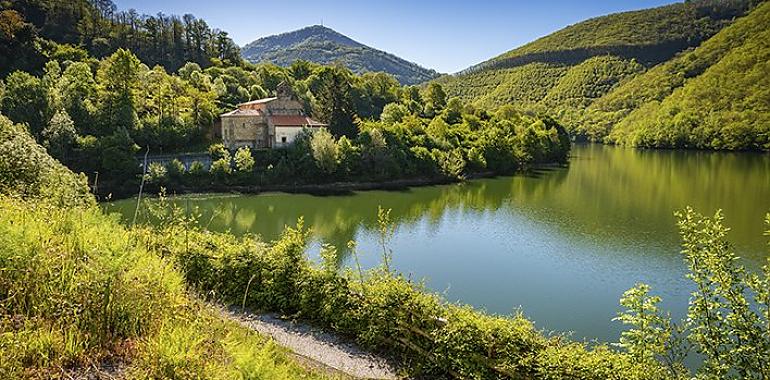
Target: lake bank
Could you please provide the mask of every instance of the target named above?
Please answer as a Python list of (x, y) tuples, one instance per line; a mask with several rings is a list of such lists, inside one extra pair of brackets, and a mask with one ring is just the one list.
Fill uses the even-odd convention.
[[(233, 194), (256, 195), (270, 193), (305, 194), (321, 196), (336, 195), (348, 195), (358, 191), (372, 191), (376, 190), (391, 191), (401, 191), (415, 187), (455, 184), (471, 180), (500, 177), (514, 174), (501, 174), (490, 172), (467, 173), (463, 178), (439, 177), (423, 177), (378, 181), (346, 181), (323, 183), (248, 185), (233, 185), (213, 184), (198, 186), (177, 186), (166, 189), (168, 193), (180, 195), (213, 194)], [(137, 192), (121, 191), (108, 191), (97, 194), (98, 198), (108, 202), (135, 198), (138, 194), (138, 186)], [(564, 167), (569, 164), (562, 164), (561, 163), (533, 165), (519, 172), (521, 174)], [(142, 196), (155, 195), (160, 191), (160, 186), (153, 186), (145, 185)]]

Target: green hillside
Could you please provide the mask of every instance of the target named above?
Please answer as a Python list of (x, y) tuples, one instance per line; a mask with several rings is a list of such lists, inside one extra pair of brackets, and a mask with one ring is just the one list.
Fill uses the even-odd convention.
[(243, 47), (241, 53), (244, 59), (253, 63), (267, 62), (281, 66), (287, 67), (299, 59), (324, 65), (339, 63), (358, 74), (369, 72), (384, 72), (392, 75), (402, 84), (409, 85), (421, 83), (437, 77), (438, 73), (433, 70), (427, 69), (389, 53), (372, 48), (351, 39), (329, 28), (317, 24), (306, 28), (273, 36), (264, 37), (250, 43)]
[(573, 132), (591, 137), (593, 128), (584, 123), (584, 108), (650, 68), (673, 58), (683, 51), (696, 47), (731, 23), (736, 18), (746, 13), (753, 6), (750, 0), (732, 0), (728, 1), (693, 1), (644, 10), (620, 13), (591, 19), (568, 27), (470, 68), (454, 76), (445, 76), (437, 80), (446, 90), (449, 96), (458, 96), (463, 100), (484, 107), (495, 107), (505, 104), (515, 104), (518, 108), (539, 112), (546, 112), (555, 117)]
[(649, 9), (619, 13), (590, 19), (567, 27), (556, 32), (472, 67), (465, 71), (475, 71), (518, 66), (533, 62), (544, 62), (560, 64), (572, 64), (597, 55), (611, 54), (627, 59), (635, 59), (648, 65), (665, 61), (678, 51), (697, 45), (717, 32), (734, 18), (743, 15), (752, 2), (745, 0), (701, 0), (680, 3)]
[[(605, 119), (615, 126), (608, 138), (610, 142), (634, 146), (674, 148), (678, 147), (724, 149), (770, 149), (770, 3), (764, 3), (750, 14), (724, 30), (698, 48), (657, 67), (627, 83), (598, 101), (589, 108), (589, 115), (582, 125), (590, 126), (594, 120)], [(609, 130), (606, 126), (598, 135)]]

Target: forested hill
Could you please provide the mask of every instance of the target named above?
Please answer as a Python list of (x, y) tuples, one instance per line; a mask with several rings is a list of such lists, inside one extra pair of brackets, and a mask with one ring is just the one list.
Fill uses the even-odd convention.
[(401, 83), (407, 85), (415, 84), (427, 81), (437, 77), (438, 73), (433, 70), (427, 69), (389, 53), (375, 49), (355, 41), (327, 27), (317, 25), (286, 33), (261, 38), (244, 46), (241, 52), (243, 58), (253, 63), (268, 62), (282, 66), (288, 66), (299, 59), (322, 64), (340, 63), (358, 74), (366, 72), (385, 72), (391, 74)]
[(626, 80), (644, 72), (656, 64), (667, 61), (682, 51), (696, 47), (754, 7), (756, 0), (699, 0), (643, 10), (614, 14), (591, 19), (568, 27), (470, 68), (457, 75), (443, 77), (438, 80), (444, 87), (449, 96), (456, 96), (482, 107), (494, 107), (504, 104), (514, 104), (521, 108), (549, 113), (573, 131), (582, 110)]
[(608, 133), (607, 141), (630, 146), (741, 150), (770, 150), (770, 2), (764, 2), (749, 14), (723, 30), (697, 48), (660, 65), (632, 79), (592, 104), (583, 117), (579, 127), (601, 138)]
[(575, 64), (593, 56), (610, 54), (625, 58), (634, 59), (646, 65), (651, 65), (667, 60), (676, 53), (690, 47), (699, 45), (703, 41), (713, 35), (735, 18), (743, 15), (753, 1), (739, 0), (695, 0), (649, 9), (619, 13), (594, 18), (575, 24), (467, 69), (466, 72), (470, 72), (489, 69), (514, 67), (533, 62)]
[(114, 3), (110, 0), (0, 0), (0, 77), (16, 70), (40, 72), (45, 63), (51, 59), (80, 61), (88, 55), (100, 58), (111, 54), (119, 48), (129, 49), (149, 66), (160, 65), (173, 72), (187, 62), (193, 62), (205, 67), (218, 60), (236, 64), (240, 60), (238, 48), (223, 30), (212, 29), (205, 21), (188, 14), (183, 16), (167, 15), (160, 13), (154, 16), (142, 15), (133, 10), (119, 11)]

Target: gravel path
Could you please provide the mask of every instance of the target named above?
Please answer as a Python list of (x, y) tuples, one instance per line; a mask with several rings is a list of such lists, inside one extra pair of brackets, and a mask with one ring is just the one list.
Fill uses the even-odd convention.
[(332, 334), (310, 326), (280, 319), (275, 314), (255, 314), (234, 309), (231, 309), (228, 313), (233, 319), (250, 328), (264, 335), (270, 336), (280, 345), (288, 348), (297, 354), (359, 379), (400, 379), (394, 366), (385, 359), (364, 351)]

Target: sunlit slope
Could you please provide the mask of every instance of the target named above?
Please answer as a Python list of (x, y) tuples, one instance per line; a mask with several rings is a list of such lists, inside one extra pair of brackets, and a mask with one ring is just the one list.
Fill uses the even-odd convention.
[(483, 107), (494, 107), (504, 104), (515, 104), (524, 109), (547, 112), (556, 117), (572, 131), (580, 130), (583, 110), (592, 103), (648, 69), (702, 43), (751, 9), (751, 2), (744, 0), (728, 1), (694, 1), (638, 11), (626, 12), (595, 18), (573, 25), (470, 68), (456, 75), (437, 79), (445, 88), (448, 94)]
[(650, 71), (625, 84), (593, 105), (591, 119), (585, 121), (585, 125), (590, 125), (592, 119), (607, 119), (618, 123), (612, 127), (609, 141), (626, 145), (652, 147), (768, 150), (770, 146), (770, 3), (764, 3), (749, 15), (739, 20), (696, 49)]

